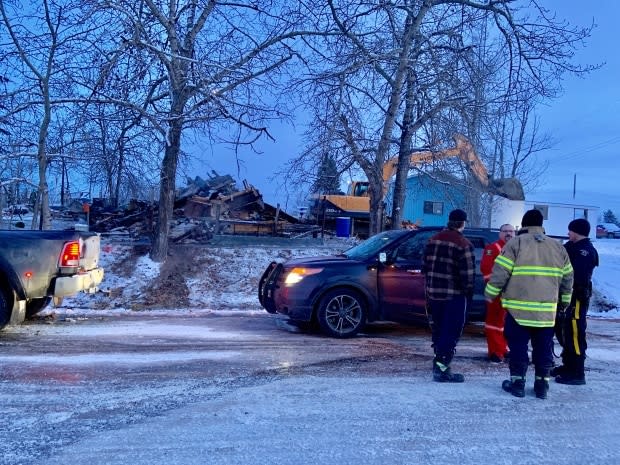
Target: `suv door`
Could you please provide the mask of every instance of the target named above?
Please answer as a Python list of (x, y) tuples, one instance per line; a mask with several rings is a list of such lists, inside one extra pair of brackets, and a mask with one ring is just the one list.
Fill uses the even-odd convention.
[(380, 306), (383, 314), (383, 319), (398, 322), (422, 321), (426, 319), (425, 298), (425, 280), (422, 271), (422, 259), (425, 246), (431, 236), (438, 232), (435, 230), (418, 232), (409, 237), (389, 254), (387, 263), (379, 267), (378, 274), (378, 285)]

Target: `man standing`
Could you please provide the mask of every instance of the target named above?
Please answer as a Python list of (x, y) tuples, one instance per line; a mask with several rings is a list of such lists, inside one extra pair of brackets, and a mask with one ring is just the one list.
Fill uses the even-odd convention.
[(430, 238), (425, 248), (423, 269), (426, 279), (426, 294), (432, 333), (432, 338), (435, 355), (433, 362), (433, 380), (439, 382), (464, 382), (464, 375), (451, 372), (450, 365), (455, 349), (464, 327), (468, 302), (473, 296), (475, 261), (473, 244), (462, 235), (468, 215), (462, 210), (457, 209), (450, 212), (447, 227)]
[[(507, 342), (504, 336), (504, 324), (506, 313), (505, 309), (502, 307), (500, 299), (496, 298), (492, 302), (488, 302), (485, 323), (485, 333), (487, 341), (489, 361), (497, 363), (503, 362), (508, 350)], [(500, 253), (505, 244), (514, 237), (514, 227), (509, 224), (503, 224), (500, 228), (498, 240), (486, 246), (483, 253), (480, 265), (480, 269), (485, 283), (489, 281), (495, 259)]]
[(536, 397), (546, 399), (549, 386), (550, 371), (553, 365), (553, 339), (556, 310), (566, 308), (570, 302), (573, 282), (573, 271), (568, 254), (560, 242), (545, 235), (542, 225), (543, 217), (539, 210), (534, 209), (526, 212), (522, 219), (522, 227), (517, 236), (505, 245), (500, 255), (496, 258), (491, 277), (485, 288), (486, 301), (491, 301), (501, 295), (501, 302), (507, 313), (505, 324), (505, 334), (510, 351), (509, 367), (511, 379), (503, 381), (502, 388), (516, 397), (525, 397), (525, 382), (528, 365), (528, 345), (531, 339), (532, 351), (532, 359), (535, 369), (534, 389)]
[(577, 219), (570, 222), (568, 226), (568, 242), (564, 245), (569, 256), (574, 272), (573, 292), (570, 304), (564, 312), (559, 312), (556, 319), (555, 334), (563, 349), (561, 354), (562, 365), (551, 370), (551, 374), (558, 383), (572, 385), (586, 385), (584, 369), (587, 345), (586, 340), (586, 318), (592, 290), (592, 285), (591, 281), (594, 268), (599, 264), (598, 254), (588, 237), (590, 232), (590, 223), (584, 219)]

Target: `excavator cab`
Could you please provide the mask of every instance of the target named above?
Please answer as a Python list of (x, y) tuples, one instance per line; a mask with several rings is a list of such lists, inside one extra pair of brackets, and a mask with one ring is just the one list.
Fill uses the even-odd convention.
[(348, 193), (349, 196), (361, 197), (365, 197), (369, 196), (368, 190), (369, 188), (369, 183), (366, 181), (352, 181), (349, 186)]

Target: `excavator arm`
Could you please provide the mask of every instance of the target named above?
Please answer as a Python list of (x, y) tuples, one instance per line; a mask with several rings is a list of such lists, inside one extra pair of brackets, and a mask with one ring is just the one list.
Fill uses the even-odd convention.
[[(489, 192), (493, 194), (502, 196), (512, 200), (523, 200), (524, 196), (523, 189), (520, 182), (515, 178), (507, 178), (495, 180), (491, 180), (485, 165), (480, 159), (476, 153), (472, 144), (466, 137), (460, 134), (455, 134), (453, 138), (455, 143), (453, 147), (443, 150), (434, 152), (430, 151), (415, 152), (410, 155), (409, 162), (409, 167), (414, 167), (435, 161), (453, 157), (458, 157), (463, 161), (471, 175), (475, 177), (480, 184)], [(389, 181), (396, 172), (398, 164), (398, 157), (392, 157), (385, 164), (383, 170), (384, 194), (387, 190)]]

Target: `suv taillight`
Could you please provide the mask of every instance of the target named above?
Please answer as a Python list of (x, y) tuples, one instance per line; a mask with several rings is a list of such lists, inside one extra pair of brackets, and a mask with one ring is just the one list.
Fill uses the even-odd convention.
[(79, 266), (79, 262), (81, 249), (79, 241), (73, 241), (65, 244), (60, 258), (60, 267), (75, 267)]

